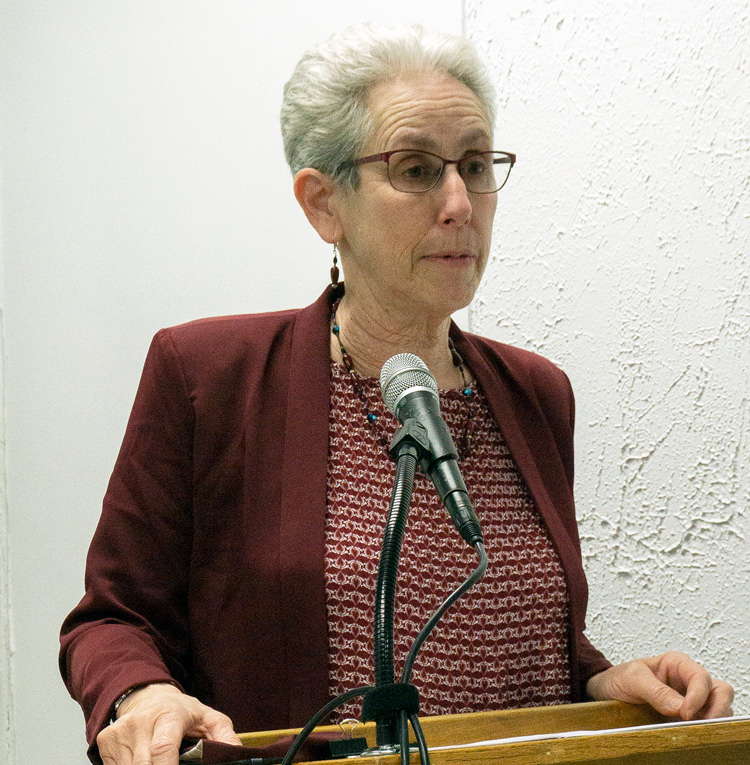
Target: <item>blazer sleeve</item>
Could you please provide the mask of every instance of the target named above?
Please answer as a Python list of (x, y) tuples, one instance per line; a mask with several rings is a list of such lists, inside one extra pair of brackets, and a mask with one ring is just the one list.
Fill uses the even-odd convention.
[(63, 623), (61, 635), (60, 669), (70, 694), (83, 706), (91, 761), (99, 761), (95, 743), (97, 734), (107, 725), (116, 699), (133, 686), (168, 681), (182, 688), (190, 669), (185, 664), (189, 646), (187, 596), (191, 548), (192, 438), (194, 419), (188, 388), (169, 330), (162, 330), (152, 341), (122, 446), (105, 495), (102, 514), (88, 553), (84, 597)]

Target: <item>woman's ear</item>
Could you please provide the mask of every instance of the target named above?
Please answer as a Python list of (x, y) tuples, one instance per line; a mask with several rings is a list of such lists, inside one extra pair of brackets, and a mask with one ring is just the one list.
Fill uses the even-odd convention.
[(343, 232), (335, 204), (331, 204), (335, 188), (334, 183), (328, 175), (312, 168), (304, 168), (295, 175), (293, 187), (295, 196), (310, 223), (316, 230), (323, 240), (329, 243), (336, 243), (342, 238)]

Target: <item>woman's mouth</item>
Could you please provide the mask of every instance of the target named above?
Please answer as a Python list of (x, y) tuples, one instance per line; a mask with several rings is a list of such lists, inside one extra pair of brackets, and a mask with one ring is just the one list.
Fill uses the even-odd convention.
[(451, 265), (460, 266), (473, 264), (477, 259), (476, 255), (466, 252), (448, 251), (450, 252), (440, 252), (425, 256), (425, 259), (434, 262), (440, 262), (446, 265)]

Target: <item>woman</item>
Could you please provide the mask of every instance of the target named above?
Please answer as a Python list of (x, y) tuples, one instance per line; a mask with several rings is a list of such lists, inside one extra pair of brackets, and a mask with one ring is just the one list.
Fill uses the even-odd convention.
[[(396, 427), (380, 401), (376, 379), (385, 360), (404, 350), (421, 356), (438, 381), (445, 416), (461, 453), (463, 473), (483, 525), (491, 565), (484, 580), (452, 611), (424, 647), (415, 674), (424, 713), (438, 713), (609, 698), (651, 703), (664, 713), (692, 717), (730, 714), (733, 690), (680, 653), (611, 666), (583, 635), (587, 593), (573, 509), (573, 398), (566, 375), (538, 356), (460, 332), (449, 317), (471, 301), (486, 265), (497, 198), (515, 157), (494, 149), (491, 86), (469, 42), (415, 28), (390, 30), (362, 26), (336, 36), (304, 56), (285, 90), (282, 126), (296, 197), (316, 232), (334, 247), (333, 283), (316, 303), (304, 310), (199, 321), (156, 334), (89, 556), (86, 595), (63, 626), (61, 667), (71, 692), (85, 708), (91, 757), (109, 763), (176, 763), (178, 744), (185, 734), (238, 743), (234, 731), (299, 726), (334, 693), (370, 680), (370, 615), (374, 576), (393, 469), (385, 448)], [(473, 567), (472, 557), (450, 526), (431, 487), (418, 478), (403, 558), (396, 627), (398, 657), (439, 600)], [(346, 287), (338, 283), (338, 256), (346, 276)]]

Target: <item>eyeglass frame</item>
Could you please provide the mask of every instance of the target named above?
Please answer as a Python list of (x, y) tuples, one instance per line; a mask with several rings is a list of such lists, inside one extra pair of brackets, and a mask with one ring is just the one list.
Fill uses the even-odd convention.
[[(485, 194), (496, 193), (504, 187), (516, 162), (516, 154), (504, 151), (473, 151), (458, 159), (446, 159), (432, 152), (419, 149), (397, 149), (351, 160), (349, 164), (356, 166), (382, 161), (386, 163), (387, 173), (389, 182), (394, 189), (402, 193), (425, 193), (435, 188), (440, 182), (443, 176), (446, 165), (453, 164), (457, 165), (473, 156), (487, 154), (497, 154), (504, 155), (507, 159), (491, 164), (510, 164), (510, 168), (503, 183), (497, 189), (490, 191), (466, 191), (470, 193)], [(389, 158), (393, 155), (402, 152), (416, 152), (437, 158), (443, 163), (440, 172), (437, 176), (433, 185), (428, 188), (420, 190), (409, 190), (397, 189), (393, 184), (390, 174)], [(460, 177), (465, 184), (463, 176)]]

